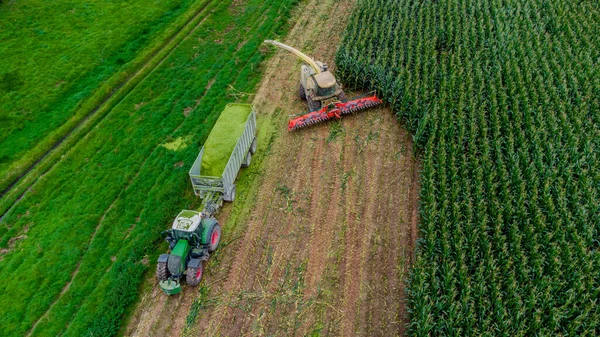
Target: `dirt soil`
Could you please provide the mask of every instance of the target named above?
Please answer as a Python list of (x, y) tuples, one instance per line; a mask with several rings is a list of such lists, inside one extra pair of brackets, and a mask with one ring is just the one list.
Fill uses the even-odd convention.
[[(264, 78), (254, 100), (259, 122), (259, 147), (250, 168), (242, 172), (238, 180), (238, 197), (234, 203), (224, 208), (218, 217), (223, 226), (223, 244), (205, 268), (204, 280), (198, 288), (183, 287), (183, 294), (169, 297), (162, 294), (153, 275), (149, 275), (142, 297), (123, 332), (127, 336), (300, 336), (306, 335), (379, 336), (403, 336), (407, 319), (404, 287), (417, 236), (418, 167), (410, 134), (402, 127), (388, 108), (373, 109), (291, 133), (286, 131), (288, 115), (307, 110), (306, 103), (298, 99), (299, 60), (283, 51), (279, 51), (267, 62)], [(301, 2), (292, 19), (292, 28), (284, 42), (328, 64), (335, 71), (334, 59), (337, 46), (355, 1), (344, 0), (310, 1)]]

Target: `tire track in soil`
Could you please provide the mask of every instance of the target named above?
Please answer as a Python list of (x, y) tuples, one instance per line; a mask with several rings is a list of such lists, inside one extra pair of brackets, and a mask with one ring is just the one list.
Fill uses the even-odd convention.
[[(275, 268), (270, 268), (265, 281), (271, 281), (268, 287), (269, 293), (276, 293), (284, 280), (284, 276), (287, 271), (283, 266), (294, 265), (298, 266), (307, 258), (308, 244), (310, 237), (310, 229), (312, 221), (305, 221), (308, 217), (306, 211), (310, 206), (309, 202), (312, 198), (313, 191), (305, 190), (313, 185), (314, 178), (323, 168), (318, 164), (322, 164), (318, 159), (323, 153), (323, 142), (314, 139), (309, 133), (302, 134), (302, 144), (310, 144), (310, 146), (305, 146), (298, 159), (295, 173), (290, 180), (294, 184), (292, 190), (295, 195), (293, 199), (292, 209), (286, 213), (280, 213), (280, 220), (276, 216), (266, 224), (269, 228), (279, 223), (288, 224), (279, 228), (283, 229), (277, 238), (279, 244), (275, 247), (272, 264)], [(303, 159), (307, 157), (315, 159), (309, 162)], [(255, 312), (261, 308), (257, 307)]]
[(361, 301), (361, 290), (364, 280), (366, 257), (371, 235), (374, 230), (376, 217), (375, 211), (380, 200), (378, 188), (382, 186), (381, 181), (382, 153), (376, 151), (370, 143), (365, 154), (372, 165), (366, 165), (363, 187), (356, 187), (359, 191), (357, 197), (361, 199), (360, 213), (358, 217), (349, 217), (348, 222), (349, 231), (346, 232), (347, 251), (344, 259), (345, 271), (343, 281), (343, 289), (341, 305), (341, 323), (342, 335), (347, 336), (355, 335), (355, 329), (359, 305)]
[[(389, 151), (384, 154), (384, 164), (382, 177), (383, 183), (400, 180), (399, 184), (392, 183), (394, 189), (386, 189), (384, 194), (379, 196), (380, 203), (376, 223), (381, 224), (389, 224), (385, 226), (377, 226), (371, 241), (370, 256), (365, 257), (368, 265), (365, 283), (370, 287), (365, 287), (364, 300), (367, 310), (362, 311), (359, 324), (363, 326), (362, 335), (403, 335), (405, 318), (401, 311), (404, 305), (402, 281), (405, 275), (404, 270), (407, 258), (404, 253), (411, 250), (402, 243), (409, 242), (409, 214), (405, 211), (409, 208), (402, 207), (404, 203), (411, 205), (408, 199), (412, 177), (411, 157), (404, 156), (400, 148), (396, 153)], [(393, 132), (381, 132), (392, 136), (382, 140), (377, 146), (381, 149), (394, 149), (396, 144), (410, 144), (409, 136), (405, 130), (393, 130)], [(394, 120), (390, 114), (385, 114), (382, 128), (394, 124)]]
[[(351, 206), (357, 201), (353, 199), (354, 193), (349, 193), (353, 186), (353, 182), (358, 174), (357, 155), (358, 151), (354, 146), (356, 136), (363, 131), (360, 124), (362, 120), (353, 116), (347, 116), (342, 127), (346, 130), (339, 140), (341, 148), (339, 152), (339, 167), (336, 167), (336, 174), (333, 189), (333, 195), (322, 203), (324, 213), (319, 218), (326, 219), (319, 224), (317, 234), (311, 242), (311, 256), (309, 262), (309, 268), (312, 264), (313, 270), (309, 269), (307, 273), (310, 277), (311, 282), (306, 295), (307, 299), (315, 296), (319, 297), (319, 293), (326, 277), (332, 277), (327, 269), (338, 264), (332, 257), (339, 248), (335, 244), (337, 235), (347, 223), (347, 215), (355, 208)], [(318, 324), (320, 320), (320, 316), (313, 311), (308, 314), (300, 329), (302, 334), (310, 333), (312, 327)], [(334, 204), (337, 207), (329, 207)]]

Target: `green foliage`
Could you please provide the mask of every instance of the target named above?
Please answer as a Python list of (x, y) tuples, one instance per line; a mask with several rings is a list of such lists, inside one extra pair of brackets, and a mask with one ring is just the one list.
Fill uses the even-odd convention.
[(342, 124), (338, 121), (337, 121), (330, 123), (330, 130), (329, 134), (327, 138), (327, 142), (329, 142), (333, 141), (338, 138), (338, 136), (342, 135), (345, 131)]
[(177, 21), (187, 10), (196, 6), (197, 0), (133, 1), (105, 1), (101, 0), (81, 1), (64, 0), (52, 1), (31, 0), (7, 2), (0, 7), (0, 128), (0, 186), (1, 191), (39, 157), (87, 115), (84, 103), (98, 95), (103, 97), (94, 99), (100, 101), (116, 87), (115, 76), (125, 78), (130, 70), (127, 64), (151, 52), (154, 44), (164, 39), (162, 33), (173, 26), (177, 26)]
[(9, 92), (15, 91), (19, 89), (24, 83), (22, 79), (20, 77), (18, 73), (14, 72), (8, 72), (1, 75), (0, 76), (0, 91)]
[(0, 247), (8, 250), (0, 261), (0, 293), (10, 295), (0, 297), (0, 325), (3, 336), (23, 336), (39, 320), (31, 336), (69, 336), (112, 335), (118, 331), (122, 317), (136, 296), (144, 270), (154, 267), (154, 260), (145, 261), (146, 257), (155, 255), (158, 245), (163, 243), (159, 233), (168, 227), (174, 216), (183, 208), (191, 208), (198, 202), (190, 189), (187, 173), (200, 148), (191, 145), (169, 150), (162, 145), (170, 140), (191, 135), (198, 145), (202, 144), (228, 101), (230, 86), (240, 91), (251, 92), (260, 79), (259, 64), (264, 57), (258, 49), (262, 41), (281, 29), (295, 1), (270, 1), (248, 0), (242, 12), (229, 11), (230, 1), (215, 1), (211, 12), (197, 29), (143, 81), (58, 162), (9, 213), (0, 225)]
[(246, 105), (230, 104), (224, 109), (212, 130), (204, 145), (204, 151), (202, 159), (201, 175), (221, 177), (229, 159), (239, 139), (243, 133), (249, 116), (252, 111), (251, 107)]
[(417, 257), (412, 269), (408, 290), (411, 321), (409, 331), (412, 336), (562, 336), (596, 336), (600, 334), (600, 256), (599, 252), (600, 218), (600, 76), (600, 9), (597, 1), (537, 0), (411, 1), (361, 0), (354, 11), (336, 61), (342, 82), (351, 87), (374, 89), (388, 102), (411, 130), (422, 151), (419, 239)]

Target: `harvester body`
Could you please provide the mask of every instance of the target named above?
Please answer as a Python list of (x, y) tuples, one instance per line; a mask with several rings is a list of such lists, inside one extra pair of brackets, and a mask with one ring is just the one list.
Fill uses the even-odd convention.
[(330, 103), (345, 100), (345, 96), (341, 86), (336, 80), (332, 73), (328, 71), (323, 63), (316, 61), (316, 63), (323, 71), (317, 74), (312, 67), (304, 65), (301, 66), (300, 86), (299, 90), (305, 92), (300, 94), (300, 98), (306, 98), (309, 104), (309, 109), (313, 112)]
[(274, 45), (290, 52), (306, 63), (301, 66), (300, 79), (300, 97), (307, 100), (310, 111), (314, 111), (333, 102), (345, 101), (346, 98), (341, 86), (336, 80), (332, 73), (328, 69), (327, 64), (314, 60), (300, 51), (294, 48), (274, 40), (264, 40), (265, 43)]
[(383, 103), (373, 92), (372, 96), (355, 98), (349, 101), (342, 89), (342, 86), (328, 69), (326, 64), (312, 59), (305, 54), (294, 48), (273, 40), (264, 40), (265, 43), (274, 45), (290, 52), (298, 57), (306, 63), (301, 66), (299, 91), (299, 95), (302, 100), (306, 100), (309, 108), (309, 112), (293, 116), (288, 125), (290, 131), (334, 118), (340, 118), (344, 115), (373, 107)]
[(203, 264), (217, 248), (221, 238), (221, 228), (215, 216), (224, 201), (234, 201), (236, 192), (235, 181), (241, 167), (246, 167), (250, 165), (252, 155), (256, 150), (256, 113), (250, 104), (228, 104), (215, 125), (189, 172), (189, 176), (195, 194), (203, 199), (200, 211), (182, 210), (173, 222), (171, 229), (164, 232), (171, 253), (159, 255), (156, 273), (160, 286), (167, 295), (178, 294), (181, 290), (180, 283), (184, 275), (188, 284), (194, 286), (200, 283), (203, 271)]

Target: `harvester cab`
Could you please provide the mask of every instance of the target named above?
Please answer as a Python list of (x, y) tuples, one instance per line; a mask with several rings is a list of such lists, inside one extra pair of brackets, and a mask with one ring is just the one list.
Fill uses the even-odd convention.
[(301, 72), (299, 90), (299, 95), (302, 100), (307, 100), (307, 102), (311, 111), (315, 111), (328, 104), (334, 102), (344, 102), (346, 98), (341, 86), (336, 80), (334, 76), (327, 68), (326, 64), (316, 61), (315, 60), (316, 65), (322, 70), (318, 74), (312, 66), (304, 65), (301, 66)]
[(301, 67), (301, 72), (299, 88), (299, 96), (301, 100), (306, 100), (309, 108), (309, 112), (303, 114), (293, 115), (288, 124), (288, 130), (292, 131), (301, 128), (334, 118), (340, 118), (344, 115), (356, 112), (373, 107), (383, 102), (373, 93), (351, 100), (348, 100), (340, 84), (329, 70), (326, 64), (312, 59), (305, 54), (294, 48), (273, 40), (265, 40), (264, 43), (271, 44), (288, 51), (301, 59), (304, 63)]
[(164, 232), (170, 248), (170, 253), (160, 255), (158, 262), (156, 273), (160, 286), (164, 292), (170, 295), (181, 292), (180, 280), (185, 276), (187, 284), (195, 286), (199, 283), (202, 277), (203, 269), (203, 262), (207, 260), (212, 252), (216, 250), (220, 241), (221, 229), (216, 219), (196, 211), (182, 210), (173, 222), (172, 228)]

